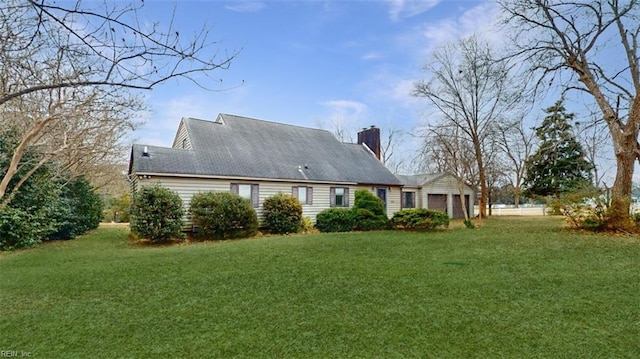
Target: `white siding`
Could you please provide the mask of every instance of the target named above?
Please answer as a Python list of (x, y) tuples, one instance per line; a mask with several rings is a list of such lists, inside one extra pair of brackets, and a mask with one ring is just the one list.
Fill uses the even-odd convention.
[[(449, 217), (453, 216), (453, 195), (459, 195), (458, 183), (455, 177), (448, 175), (440, 178), (423, 186), (416, 196), (420, 198), (419, 202), (419, 206), (423, 208), (428, 208), (428, 194), (443, 194), (447, 195), (447, 210)], [(473, 209), (475, 198), (473, 190), (465, 185), (464, 194), (469, 195), (470, 211), (469, 216), (474, 217)]]
[[(227, 179), (209, 179), (191, 178), (161, 177), (155, 176), (150, 179), (139, 179), (140, 185), (145, 185), (158, 183), (178, 193), (183, 202), (184, 206), (188, 211), (190, 200), (193, 195), (199, 192), (209, 191), (230, 192), (231, 183), (259, 184), (259, 206), (255, 208), (259, 218), (262, 216), (263, 204), (265, 199), (280, 192), (291, 195), (293, 186), (305, 186), (313, 188), (312, 204), (303, 204), (303, 216), (311, 218), (314, 223), (319, 212), (330, 207), (330, 187), (344, 187), (349, 188), (349, 205), (352, 206), (354, 202), (355, 192), (359, 187), (340, 184), (322, 184), (287, 182), (263, 181), (239, 181)], [(393, 187), (392, 191), (388, 191), (388, 213), (391, 217), (395, 211), (399, 210), (400, 202), (400, 187)], [(361, 187), (370, 190), (372, 187)], [(190, 224), (187, 217), (185, 220)]]
[(185, 125), (183, 121), (181, 121), (173, 143), (172, 148), (193, 150), (192, 149), (192, 148), (189, 136)]

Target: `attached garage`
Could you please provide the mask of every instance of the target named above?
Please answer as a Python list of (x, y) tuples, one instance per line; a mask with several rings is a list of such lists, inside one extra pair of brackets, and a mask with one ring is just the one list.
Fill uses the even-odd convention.
[[(463, 219), (465, 218), (460, 195), (453, 195), (453, 201), (452, 205), (453, 213), (452, 219)], [(467, 213), (471, 213), (469, 207), (469, 195), (465, 195), (464, 197), (465, 201), (465, 205), (467, 210)]]
[[(403, 185), (403, 193), (415, 192), (417, 207), (442, 211), (448, 214), (450, 218), (457, 219), (464, 218), (464, 212), (460, 200), (460, 194), (459, 183), (456, 177), (449, 173), (433, 173), (435, 174), (412, 175), (397, 175)], [(475, 195), (474, 189), (466, 185), (463, 185), (464, 196), (470, 218), (474, 216), (473, 210)]]
[(427, 202), (427, 208), (431, 210), (435, 210), (440, 211), (447, 213), (447, 195), (445, 194), (427, 194), (428, 197)]

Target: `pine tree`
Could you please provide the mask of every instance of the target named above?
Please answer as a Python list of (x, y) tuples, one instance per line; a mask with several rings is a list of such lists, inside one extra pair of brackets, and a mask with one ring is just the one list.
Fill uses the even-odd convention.
[(585, 159), (585, 153), (581, 145), (571, 133), (571, 125), (569, 121), (573, 119), (574, 114), (566, 112), (562, 98), (554, 105), (544, 110), (547, 114), (541, 126), (536, 128), (536, 135), (540, 141), (540, 146), (536, 153), (529, 157), (526, 162), (527, 174), (525, 180), (525, 187), (529, 195), (547, 196), (552, 195), (558, 197), (562, 194), (572, 192), (591, 184), (593, 164)]

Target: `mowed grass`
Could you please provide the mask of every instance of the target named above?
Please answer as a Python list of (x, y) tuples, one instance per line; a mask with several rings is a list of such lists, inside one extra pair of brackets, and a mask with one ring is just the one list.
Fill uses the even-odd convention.
[(640, 239), (576, 233), (563, 229), (561, 220), (550, 218), (499, 218), (485, 221), (480, 229), (466, 230), (459, 225), (445, 231), (426, 233), (379, 232), (276, 237), (158, 247), (134, 245), (127, 241), (128, 228), (102, 228), (77, 240), (53, 243), (0, 256), (0, 349), (31, 353), (31, 358), (164, 358), (168, 357), (397, 358), (640, 358)]

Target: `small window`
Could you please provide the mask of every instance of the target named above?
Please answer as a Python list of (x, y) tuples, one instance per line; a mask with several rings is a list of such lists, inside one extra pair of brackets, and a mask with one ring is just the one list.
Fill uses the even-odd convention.
[(311, 187), (299, 186), (295, 186), (293, 187), (292, 188), (292, 196), (298, 198), (299, 202), (304, 205), (304, 204), (308, 204), (309, 205), (313, 204), (313, 188)]
[(251, 185), (247, 184), (239, 184), (238, 187), (238, 194), (243, 198), (251, 200), (252, 196), (251, 198)]
[(330, 203), (331, 207), (349, 207), (349, 189), (342, 187), (332, 187), (330, 190)]
[(405, 208), (415, 208), (415, 192), (403, 192), (402, 195), (403, 195), (402, 200), (402, 207)]
[(259, 206), (259, 189), (258, 184), (254, 184), (232, 183), (231, 186), (231, 192), (237, 194), (241, 197), (250, 200), (254, 208)]

